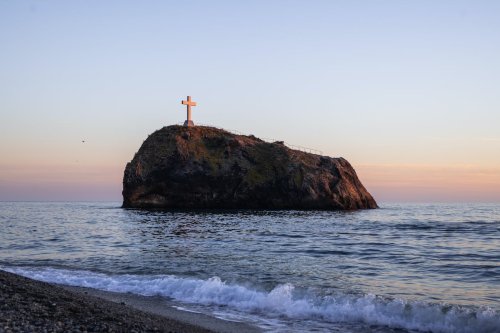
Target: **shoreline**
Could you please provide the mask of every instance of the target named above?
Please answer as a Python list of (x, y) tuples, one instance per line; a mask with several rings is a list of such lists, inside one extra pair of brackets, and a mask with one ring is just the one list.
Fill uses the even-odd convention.
[(167, 301), (160, 297), (152, 297), (103, 291), (95, 289), (52, 284), (31, 279), (12, 273), (0, 270), (0, 333), (17, 331), (24, 332), (41, 332), (45, 331), (58, 332), (70, 331), (75, 332), (168, 332), (203, 333), (217, 332), (222, 333), (231, 332), (248, 333), (261, 332), (260, 328), (244, 323), (224, 320), (199, 313), (179, 310), (169, 305)]

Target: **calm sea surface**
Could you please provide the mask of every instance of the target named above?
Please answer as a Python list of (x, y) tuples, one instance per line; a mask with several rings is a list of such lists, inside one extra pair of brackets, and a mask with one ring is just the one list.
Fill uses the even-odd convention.
[(145, 295), (161, 295), (180, 307), (229, 319), (247, 321), (273, 332), (315, 331), (354, 332), (500, 332), (500, 204), (383, 204), (381, 209), (352, 212), (282, 211), (221, 211), (171, 212), (122, 209), (119, 203), (44, 203), (0, 202), (0, 268), (40, 280)]

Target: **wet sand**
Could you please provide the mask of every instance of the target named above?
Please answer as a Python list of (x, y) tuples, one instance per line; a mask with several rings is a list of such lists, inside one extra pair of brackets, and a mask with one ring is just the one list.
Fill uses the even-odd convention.
[(30, 279), (0, 270), (0, 333), (7, 332), (184, 332), (188, 333), (209, 332), (230, 332), (249, 333), (260, 332), (258, 328), (242, 323), (222, 320), (202, 314), (178, 310), (168, 305), (165, 300), (158, 297), (149, 297), (100, 291), (92, 289), (54, 285)]

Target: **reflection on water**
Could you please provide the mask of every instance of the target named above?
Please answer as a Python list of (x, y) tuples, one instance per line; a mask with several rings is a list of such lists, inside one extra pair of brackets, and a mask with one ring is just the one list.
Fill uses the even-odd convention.
[(0, 264), (7, 265), (58, 267), (116, 274), (172, 274), (203, 279), (218, 276), (224, 280), (270, 291), (278, 284), (291, 283), (299, 289), (310, 290), (322, 295), (333, 295), (340, 291), (354, 294), (371, 293), (391, 297), (457, 304), (484, 305), (500, 309), (500, 205), (465, 205), (430, 204), (426, 205), (383, 205), (382, 209), (353, 212), (269, 211), (146, 211), (123, 209), (116, 203), (0, 203)]

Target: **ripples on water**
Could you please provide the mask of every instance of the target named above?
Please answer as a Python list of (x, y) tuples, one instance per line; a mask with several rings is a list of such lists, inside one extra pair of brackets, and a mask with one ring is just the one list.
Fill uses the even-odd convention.
[[(73, 278), (76, 285), (82, 285), (81, 273), (88, 277), (92, 274), (97, 287), (110, 284), (109, 279), (119, 279), (113, 283), (123, 286), (131, 283), (123, 276), (134, 276), (143, 289), (155, 285), (154, 278), (169, 276), (175, 280), (155, 286), (157, 293), (176, 298), (165, 290), (182, 282), (195, 281), (190, 294), (177, 297), (181, 301), (225, 306), (230, 310), (249, 310), (234, 294), (260, 300), (263, 310), (276, 302), (278, 307), (287, 302), (305, 300), (312, 302), (299, 315), (311, 321), (310, 327), (334, 329), (322, 322), (349, 321), (419, 330), (452, 331), (445, 328), (421, 326), (432, 317), (412, 318), (402, 306), (399, 320), (420, 320), (417, 325), (403, 325), (395, 319), (379, 319), (349, 314), (345, 305), (363, 307), (366, 301), (379, 318), (391, 303), (401, 300), (415, 308), (419, 304), (427, 304), (426, 311), (434, 304), (440, 304), (439, 312), (447, 312), (445, 303), (477, 314), (490, 311), (489, 323), (494, 326), (476, 326), (493, 332), (500, 319), (500, 205), (488, 204), (419, 204), (383, 205), (382, 209), (351, 212), (272, 211), (172, 212), (129, 210), (119, 208), (119, 203), (5, 203), (0, 203), (0, 265), (5, 268), (16, 269), (49, 281), (66, 282)], [(289, 308), (281, 310), (281, 316), (296, 318), (290, 311), (300, 309), (305, 304), (289, 303)], [(216, 290), (222, 290), (236, 302), (217, 300)], [(212, 293), (200, 296), (209, 284)], [(285, 299), (271, 299), (277, 294), (284, 295)], [(228, 286), (237, 286), (244, 289), (228, 290)], [(289, 328), (296, 324), (283, 319)]]

